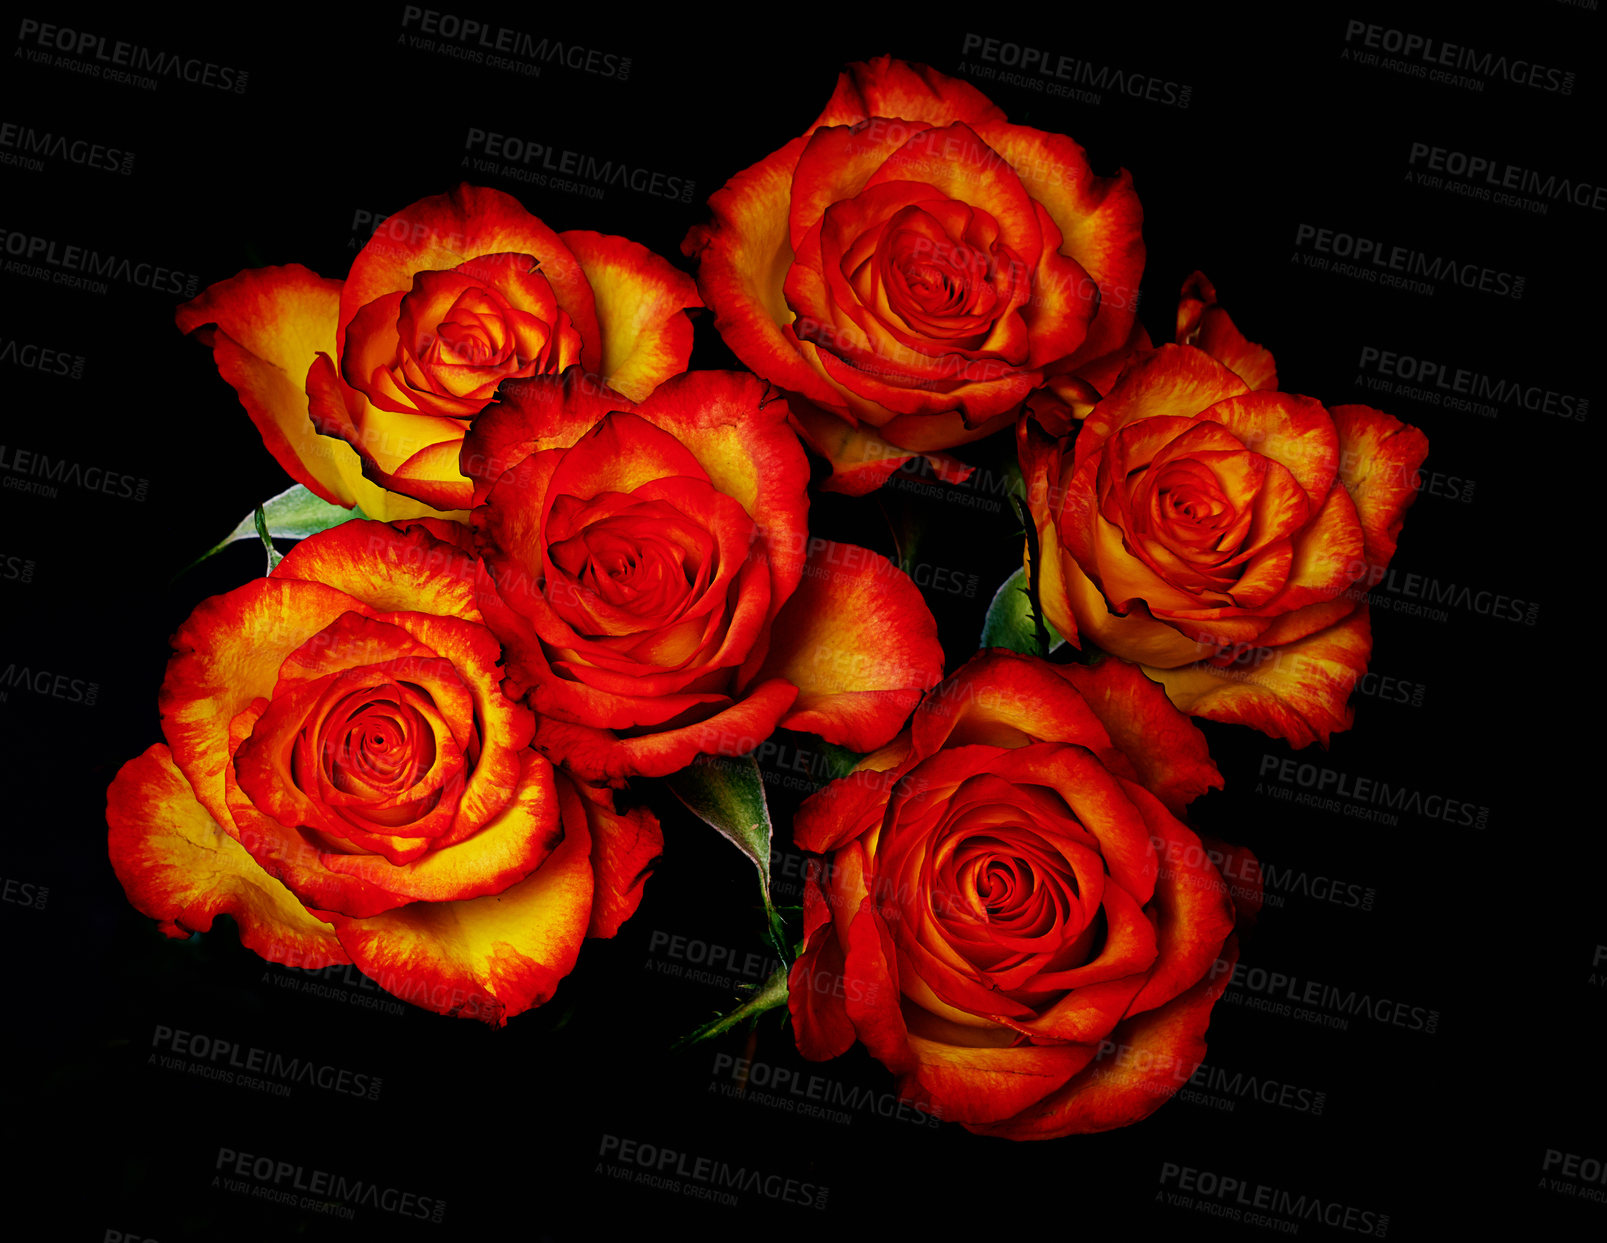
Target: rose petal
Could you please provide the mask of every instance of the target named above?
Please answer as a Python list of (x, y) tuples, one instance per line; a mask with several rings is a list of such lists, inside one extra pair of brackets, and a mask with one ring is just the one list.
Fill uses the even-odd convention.
[(1125, 782), (1129, 796), (1146, 818), (1161, 863), (1149, 912), (1155, 921), (1158, 955), (1150, 976), (1128, 1010), (1130, 1016), (1163, 1005), (1187, 990), (1209, 970), (1235, 926), (1235, 909), (1226, 883), (1206, 854), (1199, 838), (1162, 807), (1156, 798), (1136, 782)]
[(341, 378), (329, 353), (320, 353), (307, 369), (305, 380), (309, 419), (322, 438), (323, 452), (355, 451), (361, 474), (351, 483), (358, 504), (369, 517), (383, 521), (421, 517), (465, 521), (468, 515), (452, 510), (439, 510), (427, 503), (388, 489), (385, 485), (390, 477), (381, 460), (398, 466), (442, 435), (462, 430), (441, 428), (443, 421), (427, 416), (390, 415), (394, 420), (425, 419), (436, 434), (420, 437), (411, 429), (405, 437), (400, 428), (362, 426), (358, 419), (367, 411), (367, 400)]
[(975, 470), (949, 455), (938, 452), (919, 453), (890, 443), (873, 427), (853, 425), (801, 398), (789, 397), (788, 403), (796, 429), (809, 446), (828, 460), (833, 472), (820, 486), (823, 491), (861, 497), (880, 487), (889, 477), (920, 457), (942, 483), (963, 483)]
[(278, 668), (284, 658), (349, 610), (372, 616), (372, 610), (345, 593), (325, 585), (286, 578), (262, 578), (226, 594), (202, 601), (172, 637), (173, 651), (159, 697), (163, 729), (178, 768), (184, 773), (200, 802), (220, 824), (228, 824), (223, 771), (230, 763), (229, 729), (236, 716), (255, 701), (272, 695)]
[(392, 292), (410, 290), (417, 272), (450, 271), (466, 261), (482, 255), (521, 254), (538, 258), (545, 278), (585, 344), (583, 361), (589, 371), (597, 371), (600, 337), (593, 296), (583, 268), (558, 235), (524, 209), (516, 199), (501, 191), (464, 183), (448, 193), (424, 198), (384, 221), (356, 257), (341, 294), (337, 355), (345, 351), (346, 329), (360, 308)]
[(1386, 568), (1393, 556), (1407, 509), (1417, 497), (1419, 482), (1417, 472), (1429, 452), (1427, 438), (1420, 430), (1365, 405), (1334, 406), (1330, 411), (1339, 436), (1339, 475), (1355, 503), (1364, 538), (1364, 555), (1368, 566)]
[(700, 754), (743, 754), (755, 748), (773, 733), (797, 694), (797, 688), (779, 677), (761, 683), (735, 704), (702, 721), (680, 727), (622, 738), (605, 729), (543, 717), (539, 718), (534, 746), (581, 779), (620, 786), (631, 776), (666, 776), (687, 766)]
[(1139, 355), (1128, 364), (1109, 393), (1090, 411), (1074, 443), (1074, 470), (1103, 448), (1104, 442), (1120, 428), (1138, 420), (1154, 418), (1192, 418), (1221, 401), (1249, 391), (1244, 382), (1221, 363), (1195, 348), (1164, 344), (1150, 353)]
[(902, 1096), (919, 1101), (944, 1119), (978, 1127), (1013, 1117), (1063, 1086), (1092, 1060), (1098, 1048), (1093, 1044), (1020, 1045), (996, 1048), (958, 1045), (922, 1038), (912, 1030), (907, 1041), (918, 1066), (900, 1085)]
[(222, 378), (234, 387), (269, 451), (293, 478), (326, 501), (350, 507), (358, 500), (356, 485), (361, 479), (360, 462), (348, 447), (319, 435), (309, 418), (305, 376), (319, 353), (333, 350), (343, 282), (325, 279), (299, 264), (248, 270), (211, 286), (176, 311), (178, 329), (210, 347)]
[(433, 1012), (480, 1019), (494, 1026), (551, 998), (560, 980), (572, 970), (589, 925), (594, 884), (587, 817), (578, 794), (572, 789), (560, 792), (564, 839), (534, 874), (500, 894), (451, 903), (416, 903), (365, 919), (336, 918), (336, 932), (353, 962), (385, 990)]
[[(296, 544), (272, 571), (273, 577), (321, 583), (361, 600), (380, 611), (410, 611), (479, 622), (483, 620), (476, 602), (476, 585), (484, 575), (476, 559), (460, 545), (449, 544), (437, 534), (444, 527), (423, 522), (401, 528), (374, 521), (349, 521)], [(456, 531), (467, 532), (460, 524), (452, 523)]]
[(1187, 1083), (1205, 1056), (1205, 1035), (1212, 1008), (1229, 983), (1238, 954), (1236, 938), (1229, 938), (1221, 958), (1205, 977), (1167, 1005), (1124, 1022), (1101, 1044), (1099, 1058), (1052, 1095), (1002, 1123), (970, 1126), (971, 1131), (1017, 1140), (1046, 1139), (1108, 1130), (1131, 1125), (1150, 1115)]
[[(1078, 349), (1056, 369), (1069, 371), (1121, 349), (1131, 335), (1139, 302), (1139, 285), (1146, 257), (1142, 234), (1142, 210), (1129, 173), (1124, 168), (1113, 177), (1095, 176), (1081, 146), (1067, 136), (1005, 123), (1001, 120), (976, 126), (979, 137), (1008, 161), (1028, 194), (1042, 206), (1062, 234), (1059, 252), (1073, 259), (1100, 290), (1099, 309)], [(1078, 301), (1088, 295), (1073, 272), (1071, 286), (1044, 291), (1056, 299)]]
[(797, 590), (776, 618), (769, 657), (760, 678), (780, 676), (799, 688), (799, 696), (782, 723), (787, 728), (813, 732), (832, 742), (863, 752), (881, 746), (896, 734), (925, 690), (941, 680), (943, 655), (933, 618), (913, 580), (886, 559), (866, 549), (824, 540), (810, 540), (810, 564)]
[(642, 899), (645, 883), (663, 853), (663, 838), (658, 820), (645, 805), (621, 812), (616, 809), (614, 795), (607, 789), (573, 781), (561, 771), (557, 777), (559, 784), (573, 785), (587, 816), (592, 845), (592, 861), (595, 885), (591, 918), (587, 933), (588, 937), (610, 938), (635, 913)]
[(1358, 679), (1365, 675), (1372, 644), (1368, 612), (1364, 604), (1341, 622), (1280, 647), (1254, 650), (1248, 670), (1226, 669), (1199, 663), (1172, 669), (1143, 668), (1145, 674), (1162, 684), (1173, 703), (1188, 714), (1225, 722), (1246, 724), (1299, 749), (1319, 740), (1326, 747), (1333, 732), (1349, 729), (1354, 715), (1347, 703)]
[(1191, 345), (1201, 349), (1228, 367), (1253, 389), (1276, 389), (1278, 384), (1274, 358), (1268, 350), (1244, 337), (1225, 310), (1218, 305), (1215, 288), (1202, 272), (1196, 271), (1184, 283), (1178, 309), (1175, 341), (1181, 345)]
[(693, 279), (647, 248), (624, 238), (575, 229), (559, 235), (581, 266), (593, 292), (603, 347), (598, 372), (609, 387), (639, 402), (671, 376), (685, 372), (692, 348), (693, 328), (685, 309), (702, 306)]
[(783, 283), (794, 256), (788, 237), (788, 217), (793, 171), (808, 139), (802, 136), (732, 179), (709, 199), (711, 223), (692, 227), (682, 245), (682, 253), (698, 261), (698, 287), (705, 305), (713, 311), (719, 336), (747, 368), (781, 387), (830, 407), (843, 405), (837, 391), (808, 361), (789, 325), (794, 317), (784, 298)]
[(852, 125), (872, 117), (897, 118), (940, 126), (955, 121), (980, 122), (1004, 119), (1004, 113), (977, 88), (922, 64), (913, 64), (884, 55), (867, 61), (850, 63), (840, 75), (830, 101), (812, 126)]
[(794, 817), (793, 840), (803, 850), (818, 853), (833, 851), (872, 830), (881, 819), (890, 793), (906, 769), (905, 762), (909, 754), (908, 731), (892, 744), (864, 757), (853, 772), (830, 783), (804, 800)]
[(741, 373), (697, 371), (666, 380), (639, 408), (639, 413), (689, 449), (716, 489), (739, 503), (764, 535), (774, 599), (782, 599), (792, 592), (802, 571), (807, 543), (807, 505), (808, 463), (787, 423), (788, 408), (775, 391), (753, 377)]
[[(394, 896), (392, 908), (410, 902), (446, 903), (469, 900), (506, 891), (542, 867), (563, 838), (552, 768), (546, 760), (527, 749), (519, 755), (520, 772), (511, 788), (499, 791), (501, 811), (478, 828), (474, 836), (433, 849), (414, 860), (396, 867), (377, 854), (322, 854), (319, 861), (331, 872), (369, 884)], [(359, 908), (349, 905), (340, 909), (356, 914)]]
[(840, 936), (845, 922), (847, 927), (844, 970), (844, 1006), (860, 1040), (875, 1057), (897, 1075), (913, 1070), (916, 1064), (906, 1024), (901, 1012), (895, 972), (896, 953), (890, 936), (870, 897), (866, 897), (854, 912), (838, 907), (837, 925)]
[(806, 891), (806, 923), (811, 903), (810, 893), (817, 895), (812, 900), (820, 922), (808, 931), (806, 947), (793, 963), (788, 976), (788, 1005), (798, 1051), (806, 1060), (821, 1061), (841, 1055), (855, 1042), (855, 1031), (845, 1005), (845, 957), (817, 886), (811, 881), (812, 888)]
[(328, 924), (312, 916), (285, 886), (261, 869), (244, 848), (222, 829), (198, 802), (165, 745), (156, 744), (121, 768), (108, 791), (109, 852), (113, 869), (134, 907), (159, 922), (163, 933), (178, 938), (210, 930), (217, 914), (229, 914), (238, 926), (241, 943), (269, 961), (309, 969), (350, 961)]
[(1225, 781), (1210, 755), (1206, 737), (1168, 697), (1164, 687), (1124, 660), (1103, 659), (1093, 664), (1054, 666), (1055, 672), (1078, 690), (1083, 702), (1097, 715), (1119, 752), (1132, 764), (1141, 783), (1179, 817), (1188, 803), (1211, 789), (1223, 789)]
[(1101, 722), (1077, 694), (1067, 691), (1057, 670), (1041, 660), (995, 648), (972, 657), (924, 700), (913, 720), (911, 732), (914, 754), (924, 759), (942, 748), (975, 744), (1015, 747), (1034, 742), (1065, 742), (1087, 747), (1110, 765), (1122, 764)]

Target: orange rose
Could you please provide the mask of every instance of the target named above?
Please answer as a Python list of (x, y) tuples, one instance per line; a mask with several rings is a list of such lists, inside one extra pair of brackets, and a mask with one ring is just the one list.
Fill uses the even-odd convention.
[(243, 944), (269, 960), (308, 968), (349, 961), (392, 993), (427, 1009), (499, 1023), (548, 999), (574, 965), (584, 936), (611, 936), (635, 909), (662, 838), (651, 814), (615, 812), (610, 793), (571, 781), (528, 746), (536, 724), (529, 710), (501, 693), (500, 648), (475, 606), (476, 569), (464, 527), (432, 520), (403, 532), (378, 522), (350, 522), (303, 541), (267, 577), (202, 603), (178, 631), (160, 699), (167, 745), (155, 745), (120, 770), (107, 798), (111, 862), (132, 903), (174, 937), (207, 930), (219, 912), (234, 916)]
[(745, 364), (789, 392), (800, 430), (835, 466), (829, 489), (859, 494), (879, 486), (900, 463), (922, 453), (945, 475), (964, 469), (937, 451), (973, 441), (1007, 426), (1022, 401), (1050, 375), (1069, 375), (1127, 352), (1144, 258), (1140, 207), (1129, 176), (1095, 177), (1080, 146), (1063, 136), (1006, 123), (1003, 113), (975, 88), (925, 67), (883, 57), (847, 68), (828, 107), (805, 134), (736, 177), (710, 199), (714, 223), (691, 230), (682, 249), (699, 260), (699, 287), (726, 342)]
[(1366, 671), (1372, 645), (1363, 578), (1391, 560), (1428, 446), (1422, 432), (1365, 405), (1326, 408), (1311, 398), (1278, 392), (1272, 355), (1244, 339), (1216, 304), (1210, 284), (1197, 274), (1186, 286), (1178, 336), (1211, 346), (1171, 345), (1135, 357), (1071, 438), (1054, 438), (1024, 418), (1018, 429), (1020, 457), (1041, 554), (1037, 569), (1043, 612), (1071, 643), (1087, 642), (1144, 668), (1185, 712), (1215, 720), (1245, 723), (1301, 747), (1350, 726), (1349, 692)]
[(177, 311), (178, 326), (212, 347), (221, 375), (235, 388), (270, 450), (293, 477), (325, 500), (386, 519), (461, 512), (469, 506), (471, 485), (458, 471), (458, 454), (465, 431), (504, 380), (580, 368), (634, 398), (645, 397), (662, 380), (685, 369), (692, 343), (692, 327), (682, 308), (699, 306), (692, 280), (634, 241), (585, 231), (554, 232), (504, 192), (467, 185), (417, 202), (383, 223), (355, 258), (346, 281), (327, 280), (298, 265), (249, 270), (209, 288)]
[(1062, 667), (997, 649), (978, 655), (930, 694), (897, 740), (803, 804), (794, 823), (797, 845), (828, 858), (812, 865), (805, 901), (806, 946), (789, 975), (789, 999), (799, 1050), (814, 1061), (839, 1055), (857, 1039), (896, 1075), (901, 1096), (973, 1131), (1016, 1139), (1050, 1138), (1123, 1126), (1144, 1118), (1187, 1081), (1203, 1057), (1210, 1010), (1228, 983), (1237, 952), (1234, 903), (1199, 839), (1178, 819), (1184, 805), (1221, 781), (1201, 735), (1155, 685), (1121, 661)]
[(693, 371), (666, 382), (639, 405), (570, 376), (511, 383), (470, 432), (463, 464), (478, 479), (474, 531), (497, 590), (481, 594), (486, 620), (507, 647), (509, 694), (526, 693), (540, 716), (535, 745), (581, 777), (618, 782), (631, 775), (663, 776), (687, 766), (698, 754), (741, 754), (762, 743), (779, 726), (811, 732), (863, 752), (887, 742), (943, 668), (935, 621), (911, 579), (875, 552), (808, 536), (807, 461), (776, 394), (747, 374)]

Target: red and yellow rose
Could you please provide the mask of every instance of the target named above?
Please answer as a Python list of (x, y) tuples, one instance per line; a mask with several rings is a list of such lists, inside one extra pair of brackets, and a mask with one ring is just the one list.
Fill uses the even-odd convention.
[(1087, 642), (1144, 668), (1184, 711), (1212, 719), (1247, 724), (1301, 747), (1351, 725), (1350, 691), (1367, 669), (1372, 639), (1365, 596), (1370, 568), (1389, 565), (1428, 445), (1422, 432), (1366, 405), (1326, 407), (1310, 398), (1277, 391), (1272, 356), (1243, 337), (1217, 305), (1210, 284), (1196, 274), (1187, 287), (1179, 316), (1179, 338), (1202, 344), (1169, 345), (1134, 358), (1071, 437), (1055, 437), (1025, 418), (1018, 427), (1020, 459), (1041, 555), (1037, 570), (1044, 614), (1073, 645)]
[(396, 995), (427, 1009), (499, 1023), (546, 1000), (573, 966), (585, 936), (611, 936), (634, 911), (662, 841), (656, 820), (644, 811), (616, 812), (610, 792), (575, 782), (530, 747), (534, 715), (501, 692), (500, 648), (475, 603), (478, 568), (459, 524), (427, 520), (404, 531), (378, 522), (350, 522), (301, 542), (268, 576), (201, 604), (178, 631), (160, 699), (166, 739), (124, 766), (108, 791), (109, 854), (132, 903), (174, 937), (207, 930), (220, 912), (235, 918), (243, 944), (269, 960), (306, 968), (350, 962)]
[(526, 694), (540, 716), (535, 745), (582, 777), (611, 780), (675, 773), (701, 754), (740, 754), (758, 745), (779, 726), (812, 732), (863, 752), (888, 741), (943, 670), (935, 622), (910, 578), (875, 552), (808, 536), (807, 461), (774, 390), (746, 373), (691, 372), (668, 381), (639, 405), (575, 376), (512, 383), (469, 433), (463, 467), (477, 478), (474, 528), (496, 590), (481, 594), (486, 618), (506, 646), (509, 694)]
[(561, 372), (574, 365), (633, 398), (645, 397), (661, 380), (686, 369), (693, 329), (683, 309), (700, 305), (691, 278), (639, 244), (589, 231), (555, 232), (503, 192), (464, 184), (449, 193), (423, 199), (386, 220), (359, 252), (345, 281), (323, 278), (299, 265), (248, 270), (205, 291), (177, 311), (178, 327), (211, 346), (221, 374), (236, 390), (269, 449), (294, 478), (325, 500), (386, 519), (448, 513), (459, 517), (470, 503), (471, 484), (459, 473), (458, 456), (466, 428), (505, 380)]
[(788, 392), (799, 429), (836, 469), (826, 488), (857, 494), (874, 489), (912, 455), (924, 454), (945, 477), (963, 477), (963, 467), (939, 452), (1007, 427), (1020, 403), (1048, 377), (1106, 365), (1129, 349), (1144, 258), (1140, 207), (1128, 173), (1098, 178), (1072, 139), (1005, 122), (1004, 113), (973, 87), (928, 68), (883, 57), (848, 67), (826, 109), (805, 134), (735, 177), (710, 199), (713, 222), (691, 230), (682, 249), (699, 261), (699, 287), (727, 344), (747, 366)]
[(1187, 1081), (1203, 1057), (1208, 1019), (1236, 961), (1235, 910), (1228, 888), (1197, 836), (1178, 819), (1188, 801), (1221, 782), (1201, 734), (1155, 685), (1122, 661), (1062, 667), (997, 649), (980, 654), (930, 693), (899, 738), (803, 804), (793, 826), (797, 845), (826, 858), (812, 865), (804, 910), (806, 945), (789, 976), (789, 1003), (800, 1052), (814, 1060), (838, 1056), (857, 1040), (897, 1075), (901, 1096), (977, 1132), (1017, 1139), (1049, 1138), (1122, 1126), (1144, 1118)]

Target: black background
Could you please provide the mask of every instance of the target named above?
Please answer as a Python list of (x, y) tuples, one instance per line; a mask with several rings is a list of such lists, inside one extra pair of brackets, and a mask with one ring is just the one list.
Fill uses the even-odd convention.
[[(1053, 1231), (1279, 1233), (1166, 1201), (1178, 1165), (1388, 1216), (1387, 1238), (1436, 1238), (1449, 1224), (1514, 1218), (1556, 1238), (1600, 1228), (1607, 1205), (1544, 1184), (1547, 1150), (1607, 1159), (1599, 1117), (1603, 997), (1591, 972), (1601, 942), (1595, 730), (1601, 639), (1583, 622), (1600, 576), (1594, 429), (1600, 417), (1599, 264), (1606, 212), (1555, 200), (1544, 215), (1408, 183), (1414, 141), (1595, 184), (1607, 177), (1595, 131), (1606, 73), (1600, 12), (1561, 4), (1527, 6), (1500, 27), (1376, 6), (1299, 6), (1266, 20), (1209, 9), (1067, 8), (1055, 16), (871, 17), (852, 8), (682, 12), (651, 29), (618, 12), (476, 4), (443, 11), (632, 60), (626, 80), (547, 63), (532, 77), (407, 46), (402, 7), (221, 10), (197, 22), (40, 9), (25, 16), (250, 72), (243, 94), (165, 78), (154, 92), (28, 62), (16, 19), (4, 33), (4, 120), (136, 153), (129, 176), (53, 159), (0, 166), (6, 230), (158, 263), (209, 284), (250, 266), (294, 262), (343, 277), (370, 221), (468, 178), (509, 190), (551, 226), (621, 233), (673, 258), (709, 193), (814, 119), (844, 62), (889, 52), (970, 78), (1018, 122), (1074, 136), (1100, 172), (1134, 171), (1148, 243), (1142, 316), (1156, 338), (1169, 338), (1177, 288), (1194, 267), (1208, 272), (1243, 331), (1274, 351), (1285, 390), (1383, 407), (1428, 432), (1432, 480), (1409, 515), (1396, 570), (1539, 606), (1530, 623), (1452, 603), (1440, 618), (1375, 606), (1373, 671), (1424, 691), (1420, 706), (1358, 693), (1355, 728), (1298, 760), (1489, 809), (1483, 830), (1412, 813), (1384, 825), (1268, 796), (1259, 770), (1292, 752), (1243, 728), (1204, 727), (1229, 786), (1194, 807), (1199, 828), (1247, 844), (1290, 879), (1245, 949), (1248, 965), (1439, 1012), (1434, 1033), (1352, 1014), (1343, 1030), (1253, 1008), (1255, 990), (1236, 986), (1214, 1012), (1208, 1064), (1325, 1096), (1321, 1114), (1216, 1092), (1232, 1109), (1179, 1099), (1128, 1131), (1023, 1146), (851, 1108), (847, 1125), (718, 1091), (721, 1053), (884, 1095), (892, 1078), (860, 1050), (824, 1067), (801, 1063), (777, 1014), (714, 1045), (672, 1055), (670, 1041), (732, 1002), (736, 989), (671, 977), (668, 938), (761, 954), (750, 865), (655, 792), (668, 848), (639, 913), (613, 942), (590, 942), (554, 1001), (499, 1030), (395, 1006), (348, 975), (309, 983), (242, 950), (228, 920), (190, 942), (169, 941), (127, 904), (105, 857), (104, 790), (120, 765), (160, 738), (156, 701), (171, 633), (198, 601), (261, 573), (261, 549), (243, 542), (170, 585), (178, 568), (286, 482), (204, 350), (174, 330), (175, 295), (113, 280), (103, 295), (0, 271), (0, 337), (83, 357), (82, 379), (0, 366), (4, 445), (148, 480), (144, 501), (64, 486), (54, 498), (0, 490), (4, 555), (33, 565), (0, 578), (7, 663), (99, 686), (93, 706), (11, 685), (1, 703), (7, 801), (0, 864), (10, 1150), (24, 1152), (6, 1215), (43, 1214), (31, 1237), (187, 1239), (593, 1237), (681, 1224), (770, 1235)], [(971, 588), (929, 592), (952, 669), (974, 650), (989, 596), (1020, 558), (1010, 515), (894, 487), (881, 500), (816, 499), (814, 530), (890, 549), (883, 509), (924, 531), (917, 559)], [(447, 1204), (439, 1225), (364, 1207), (349, 1221), (266, 1203), (212, 1186), (220, 1147), (374, 1180)], [(375, 1102), (301, 1085), (286, 1099), (150, 1064), (158, 1026), (202, 1033), (383, 1078)], [(1521, 300), (1440, 283), (1428, 297), (1293, 262), (1301, 223), (1525, 276)], [(474, 127), (694, 181), (689, 204), (611, 186), (600, 199), (471, 171), (462, 162)], [(1350, 19), (1575, 72), (1569, 94), (1488, 78), (1474, 91), (1344, 60)], [(730, 1208), (598, 1173), (609, 1135), (828, 1187), (823, 1211), (752, 1192)], [(1494, 418), (1360, 387), (1364, 347), (1424, 358), (1591, 401), (1581, 421), (1505, 403)], [(1187, 109), (1103, 90), (1097, 105), (976, 76), (966, 32), (1191, 88)], [(735, 366), (702, 315), (692, 365)], [(799, 796), (777, 774), (769, 792), (780, 838)], [(1360, 1234), (1308, 1219), (1298, 1238)]]

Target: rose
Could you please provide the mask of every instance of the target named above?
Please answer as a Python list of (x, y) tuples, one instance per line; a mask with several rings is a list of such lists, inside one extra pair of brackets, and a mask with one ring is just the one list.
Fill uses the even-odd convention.
[(558, 372), (574, 364), (637, 399), (686, 365), (693, 338), (684, 308), (700, 305), (690, 278), (635, 242), (585, 231), (554, 232), (504, 192), (464, 184), (448, 194), (423, 199), (383, 222), (358, 254), (345, 281), (327, 280), (298, 265), (249, 270), (209, 288), (177, 311), (178, 326), (212, 348), (221, 374), (236, 390), (270, 451), (296, 480), (330, 503), (360, 506), (370, 517), (395, 518), (463, 511), (469, 503), (470, 485), (457, 471), (464, 430), (505, 379)]
[(458, 524), (432, 520), (404, 531), (376, 522), (349, 522), (301, 542), (269, 576), (202, 603), (178, 631), (160, 699), (167, 745), (155, 745), (122, 768), (108, 792), (109, 849), (114, 868), (132, 903), (174, 937), (207, 930), (219, 912), (235, 917), (243, 944), (269, 960), (307, 968), (350, 962), (399, 997), (425, 1008), (496, 1023), (545, 1001), (573, 966), (584, 936), (611, 936), (634, 909), (662, 841), (656, 820), (644, 811), (617, 813), (609, 792), (575, 783), (529, 747), (533, 714), (501, 693), (498, 645), (475, 606), (477, 564), (464, 549), (469, 532)]
[(639, 405), (569, 376), (512, 382), (470, 432), (463, 451), (463, 468), (477, 479), (474, 530), (496, 589), (482, 593), (481, 608), (507, 649), (508, 693), (525, 694), (539, 714), (536, 747), (582, 776), (619, 782), (631, 774), (662, 776), (683, 768), (699, 754), (741, 754), (762, 743), (779, 726), (811, 732), (861, 751), (881, 745), (897, 731), (924, 690), (941, 678), (942, 656), (932, 616), (910, 578), (876, 553), (807, 534), (807, 462), (781, 403), (762, 381), (745, 374), (694, 371), (668, 381)]
[[(811, 861), (804, 908), (806, 946), (789, 973), (789, 1005), (800, 1052), (812, 1061), (835, 1057), (858, 1039), (896, 1075), (901, 1096), (974, 1131), (1016, 1139), (1047, 1138), (1124, 1126), (1145, 1117), (1187, 1081), (1203, 1058), (1206, 1024), (1237, 957), (1234, 904), (1209, 852), (1179, 818), (1186, 803), (1221, 781), (1200, 732), (1131, 666), (1108, 659), (1095, 666), (1060, 666), (996, 649), (978, 655), (929, 694), (896, 741), (802, 804), (793, 829), (798, 846), (827, 858)], [(1247, 914), (1260, 898), (1246, 886)]]
[(1325, 408), (1315, 400), (1260, 386), (1276, 383), (1272, 356), (1243, 338), (1215, 305), (1209, 283), (1197, 276), (1186, 289), (1179, 334), (1210, 342), (1221, 360), (1195, 345), (1170, 345), (1134, 358), (1071, 439), (1052, 437), (1024, 418), (1018, 428), (1020, 458), (1041, 556), (1036, 568), (1044, 614), (1072, 644), (1090, 641), (1116, 656), (1141, 664), (1183, 711), (1221, 721), (1242, 722), (1301, 747), (1350, 726), (1349, 692), (1367, 668), (1372, 643), (1364, 592), (1392, 558), (1428, 443), (1420, 431), (1365, 405)]
[(826, 109), (805, 134), (736, 177), (709, 199), (714, 221), (691, 230), (682, 249), (699, 261), (699, 287), (727, 344), (747, 366), (789, 392), (800, 430), (835, 467), (828, 489), (858, 494), (874, 489), (911, 456), (922, 453), (948, 478), (965, 470), (939, 451), (975, 440), (1007, 426), (1021, 401), (1050, 375), (1071, 375), (1127, 352), (1144, 258), (1140, 207), (1128, 174), (1094, 177), (1082, 149), (1068, 138), (1006, 123), (1003, 112), (973, 87), (928, 68), (883, 57), (848, 67)]

